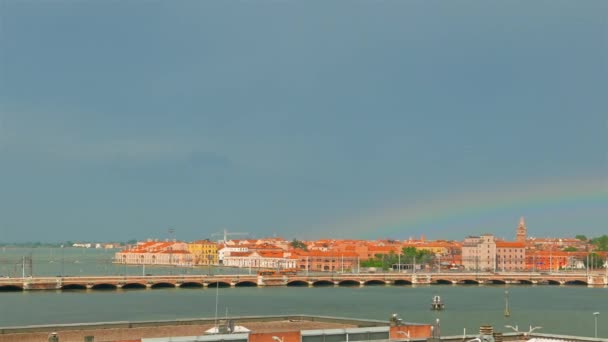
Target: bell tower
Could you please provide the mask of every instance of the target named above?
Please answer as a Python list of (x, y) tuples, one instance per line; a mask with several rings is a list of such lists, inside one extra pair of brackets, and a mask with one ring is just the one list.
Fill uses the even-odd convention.
[(516, 237), (516, 241), (519, 242), (524, 243), (526, 242), (527, 234), (527, 229), (525, 225), (525, 221), (524, 217), (521, 217), (517, 228)]

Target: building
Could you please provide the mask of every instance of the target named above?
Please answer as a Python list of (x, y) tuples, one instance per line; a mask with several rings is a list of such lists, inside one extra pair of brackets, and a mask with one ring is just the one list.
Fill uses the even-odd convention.
[(528, 269), (528, 263), (526, 257), (526, 250), (527, 230), (524, 217), (521, 217), (516, 232), (516, 241), (513, 242), (496, 239), (492, 234), (485, 234), (478, 237), (473, 235), (464, 239), (462, 246), (462, 265), (466, 270), (485, 271), (489, 271), (493, 272), (500, 271), (523, 271)]
[(194, 265), (216, 265), (219, 263), (218, 248), (217, 244), (208, 240), (198, 240), (188, 244), (188, 251), (193, 255)]
[(329, 251), (326, 252), (317, 250), (311, 251), (293, 250), (292, 255), (297, 261), (297, 269), (301, 271), (322, 272), (344, 272), (342, 273), (357, 271), (359, 267), (359, 258), (357, 253), (345, 251), (341, 252)]
[(132, 248), (123, 250), (115, 254), (114, 262), (123, 264), (140, 265), (162, 265), (185, 266), (193, 266), (194, 260), (193, 256), (188, 250), (187, 244), (183, 242), (168, 242), (148, 241), (146, 242), (140, 242)]
[(485, 234), (480, 236), (471, 236), (464, 239), (462, 246), (462, 265), (466, 270), (485, 271), (496, 271), (496, 244), (495, 237), (490, 234)]
[(521, 271), (526, 270), (526, 253), (525, 242), (518, 242), (496, 241), (496, 270), (501, 271)]
[(249, 251), (247, 252), (232, 252), (229, 256), (225, 256), (223, 262), (224, 266), (244, 268), (258, 268), (281, 269), (296, 269), (296, 258), (287, 256), (282, 252), (264, 251)]
[(364, 341), (404, 341), (408, 338), (419, 340), (423, 340), (431, 336), (433, 330), (431, 324), (408, 323), (400, 319), (378, 320), (301, 315), (291, 315), (287, 316), (265, 316), (231, 317), (218, 320), (213, 318), (201, 319), (183, 319), (162, 321), (93, 323), (37, 326), (14, 327), (0, 334), (0, 341), (17, 341), (26, 342), (57, 341), (61, 342), (74, 341), (137, 342), (299, 342)]
[(516, 241), (520, 243), (526, 243), (527, 235), (527, 229), (525, 225), (525, 221), (524, 217), (521, 217), (516, 232)]

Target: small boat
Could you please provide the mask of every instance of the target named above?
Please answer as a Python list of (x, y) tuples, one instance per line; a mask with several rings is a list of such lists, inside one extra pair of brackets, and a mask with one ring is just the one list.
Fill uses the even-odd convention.
[(431, 310), (443, 310), (444, 308), (444, 304), (441, 300), (440, 296), (437, 296), (437, 295), (433, 297), (433, 300), (431, 306)]

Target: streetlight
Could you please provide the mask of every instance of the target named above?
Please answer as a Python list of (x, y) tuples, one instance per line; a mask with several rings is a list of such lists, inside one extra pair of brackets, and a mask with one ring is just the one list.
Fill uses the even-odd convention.
[(211, 266), (213, 259), (213, 255), (209, 254), (207, 255), (208, 269), (208, 275), (211, 275)]
[(276, 336), (272, 336), (272, 339), (277, 342), (284, 342), (284, 339), (280, 337)]
[(61, 277), (64, 277), (64, 246), (62, 243), (61, 248), (62, 253), (61, 270)]
[(597, 329), (598, 316), (600, 315), (600, 312), (594, 312), (593, 315), (594, 315), (595, 327), (595, 338), (599, 337), (598, 336)]
[(440, 319), (438, 318), (436, 318), (436, 330), (437, 338), (439, 338), (440, 340), (441, 336), (440, 323)]

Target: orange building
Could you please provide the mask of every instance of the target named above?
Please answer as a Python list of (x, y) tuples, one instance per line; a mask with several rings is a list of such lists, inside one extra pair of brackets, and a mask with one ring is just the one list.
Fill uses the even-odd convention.
[(310, 251), (294, 250), (292, 253), (292, 257), (297, 258), (297, 269), (301, 271), (324, 272), (350, 272), (358, 270), (359, 260), (358, 255), (353, 252), (340, 252), (330, 251), (326, 252), (320, 251)]

